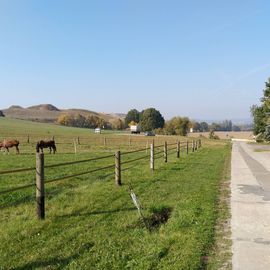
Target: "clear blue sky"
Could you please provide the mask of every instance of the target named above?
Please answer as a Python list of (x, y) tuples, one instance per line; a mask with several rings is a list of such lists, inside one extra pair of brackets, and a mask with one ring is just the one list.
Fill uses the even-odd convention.
[(101, 112), (126, 112), (133, 107), (139, 110), (149, 107), (156, 107), (167, 119), (177, 115), (200, 119), (225, 119), (246, 118), (250, 116), (249, 109), (252, 104), (259, 102), (265, 82), (270, 75), (270, 37), (269, 32), (270, 18), (269, 14), (270, 2), (257, 0), (222, 1), (140, 0), (45, 0), (0, 0), (0, 108), (6, 108), (13, 104), (28, 106), (43, 103), (51, 103), (61, 108), (84, 108)]

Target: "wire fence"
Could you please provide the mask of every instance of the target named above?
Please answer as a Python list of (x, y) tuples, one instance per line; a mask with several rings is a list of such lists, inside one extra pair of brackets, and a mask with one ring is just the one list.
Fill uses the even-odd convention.
[[(167, 162), (167, 156), (176, 153), (176, 158), (180, 158), (179, 154), (181, 150), (187, 149), (186, 154), (188, 154), (188, 150), (191, 145), (187, 142), (176, 141), (178, 142), (170, 143), (164, 142), (164, 144), (155, 146), (151, 143), (148, 147), (126, 152), (117, 151), (113, 154), (92, 158), (68, 162), (64, 162), (55, 164), (47, 165), (44, 164), (44, 153), (36, 153), (36, 167), (22, 168), (0, 171), (0, 176), (5, 175), (24, 172), (35, 171), (36, 176), (35, 179), (35, 183), (28, 184), (0, 191), (0, 195), (2, 195), (30, 188), (36, 187), (37, 201), (39, 201), (38, 208), (39, 218), (45, 218), (45, 212), (42, 214), (45, 209), (44, 205), (40, 205), (40, 201), (45, 201), (45, 185), (48, 184), (70, 179), (98, 172), (114, 169), (114, 171), (107, 174), (103, 174), (104, 177), (115, 175), (115, 184), (119, 186), (121, 185), (121, 176), (122, 172), (130, 170), (138, 164), (138, 161), (144, 162), (148, 160), (150, 163), (150, 169), (154, 170), (154, 165), (155, 161), (164, 158), (164, 162)], [(47, 169), (56, 168), (84, 163), (89, 163), (105, 159), (109, 160), (114, 159), (114, 164), (109, 164), (105, 166), (101, 166), (88, 170), (63, 176), (56, 177), (45, 181), (45, 173)], [(201, 147), (201, 139), (195, 142), (193, 139), (191, 148), (193, 152)], [(137, 157), (132, 158), (133, 154), (145, 152), (147, 149), (147, 154)], [(123, 166), (128, 164), (133, 164), (133, 166), (125, 168), (120, 168)], [(127, 157), (127, 160), (122, 161), (120, 157)], [(154, 151), (162, 147), (164, 148), (159, 151)], [(173, 147), (167, 147), (169, 146), (175, 146)], [(41, 200), (38, 198), (44, 198)]]

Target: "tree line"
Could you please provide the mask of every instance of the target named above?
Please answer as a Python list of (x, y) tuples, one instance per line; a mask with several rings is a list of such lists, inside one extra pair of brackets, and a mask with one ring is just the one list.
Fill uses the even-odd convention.
[(121, 130), (127, 129), (130, 125), (139, 125), (142, 131), (153, 131), (157, 134), (166, 135), (175, 135), (186, 136), (192, 127), (193, 131), (194, 132), (227, 131), (240, 131), (241, 127), (233, 125), (231, 120), (225, 120), (221, 122), (217, 123), (208, 124), (207, 122), (199, 122), (193, 121), (186, 117), (176, 116), (171, 119), (166, 121), (162, 115), (157, 109), (153, 108), (148, 108), (141, 111), (141, 112), (136, 109), (132, 109), (128, 111), (124, 119), (115, 119), (108, 121), (106, 121), (102, 118), (95, 115), (90, 115), (86, 116), (79, 114), (62, 114), (58, 117), (57, 122), (58, 124), (68, 126), (86, 128), (97, 128)]
[(64, 113), (66, 114), (61, 114), (58, 118), (56, 122), (61, 125), (74, 127), (87, 128), (97, 128), (97, 127), (105, 129), (113, 129), (120, 130), (124, 129), (124, 124), (123, 120), (117, 118), (110, 121), (107, 121), (101, 117), (96, 116), (94, 115), (90, 115), (86, 116), (79, 114), (72, 114)]

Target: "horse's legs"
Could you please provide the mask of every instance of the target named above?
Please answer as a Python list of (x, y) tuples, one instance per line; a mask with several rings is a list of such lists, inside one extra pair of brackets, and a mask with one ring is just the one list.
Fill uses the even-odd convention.
[(43, 147), (39, 148), (41, 149), (41, 153), (43, 153)]
[(51, 147), (49, 147), (50, 153), (51, 155)]
[(8, 154), (9, 154), (9, 148), (7, 147), (4, 148), (6, 149)]
[(20, 153), (19, 150), (18, 146), (16, 146), (16, 153), (19, 154)]

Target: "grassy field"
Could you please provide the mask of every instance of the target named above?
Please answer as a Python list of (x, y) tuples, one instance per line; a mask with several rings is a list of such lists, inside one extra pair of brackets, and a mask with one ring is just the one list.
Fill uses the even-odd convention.
[[(230, 157), (230, 147), (225, 141), (214, 142), (204, 141), (201, 149), (188, 155), (182, 152), (180, 160), (175, 157), (175, 151), (170, 152), (168, 163), (164, 163), (162, 158), (157, 160), (155, 172), (150, 172), (148, 159), (124, 165), (122, 169), (129, 168), (122, 173), (123, 186), (119, 187), (114, 186), (113, 169), (102, 171), (57, 182), (46, 184), (46, 219), (42, 221), (37, 220), (35, 205), (35, 189), (31, 188), (0, 196), (0, 255), (0, 269), (171, 269), (206, 269), (206, 259), (212, 248), (215, 237), (215, 227), (218, 215), (218, 205), (220, 188), (224, 181), (224, 171), (228, 170), (228, 161)], [(45, 155), (45, 165), (112, 154), (115, 149), (126, 151), (143, 146), (150, 138), (136, 137), (137, 143), (130, 146), (125, 138), (130, 136), (109, 133), (104, 136), (115, 142), (108, 145), (94, 143), (95, 135), (87, 130), (59, 127), (15, 120), (0, 120), (0, 137), (16, 137), (25, 138), (25, 130), (35, 139), (40, 137), (53, 135), (61, 141), (57, 155)], [(22, 155), (16, 155), (13, 151), (10, 155), (0, 154), (0, 171), (7, 169), (36, 166), (33, 145), (25, 143), (21, 147)], [(55, 178), (113, 164), (115, 158), (109, 157), (108, 159), (57, 168), (45, 169), (45, 182)], [(0, 175), (0, 191), (21, 185), (34, 183), (34, 172)], [(132, 203), (128, 188), (130, 182), (143, 207), (146, 227)], [(83, 144), (77, 154), (64, 143), (78, 136), (82, 138)], [(147, 154), (143, 152), (123, 156), (122, 161), (134, 159)], [(157, 144), (163, 140), (176, 141), (175, 137), (155, 138)], [(87, 147), (88, 140), (92, 144)]]
[[(242, 139), (253, 140), (253, 137), (254, 135), (252, 131), (238, 131), (240, 132), (232, 131), (228, 132), (220, 131), (215, 131), (215, 135), (216, 135), (221, 139)], [(189, 133), (189, 135), (188, 136), (192, 138), (192, 137), (195, 138), (201, 136), (203, 136), (207, 138), (209, 137), (209, 132), (200, 132), (196, 133)]]

